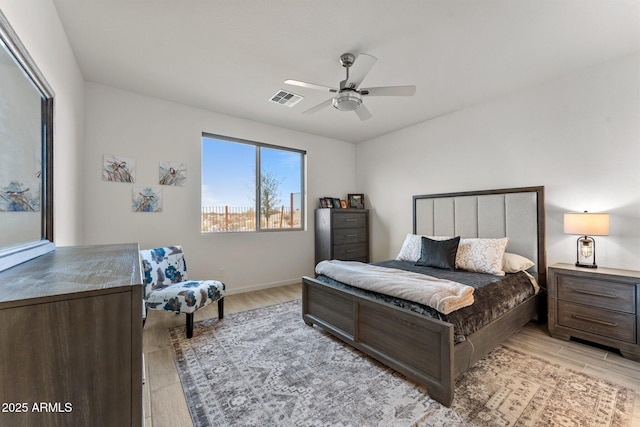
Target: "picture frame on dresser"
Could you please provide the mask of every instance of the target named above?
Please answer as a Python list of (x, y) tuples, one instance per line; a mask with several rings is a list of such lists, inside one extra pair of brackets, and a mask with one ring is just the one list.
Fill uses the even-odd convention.
[(334, 203), (335, 198), (331, 197), (324, 197), (324, 198), (326, 205), (327, 208), (334, 208), (336, 207)]
[(352, 208), (359, 209), (363, 209), (365, 208), (364, 199), (364, 194), (348, 194), (348, 207), (354, 209)]

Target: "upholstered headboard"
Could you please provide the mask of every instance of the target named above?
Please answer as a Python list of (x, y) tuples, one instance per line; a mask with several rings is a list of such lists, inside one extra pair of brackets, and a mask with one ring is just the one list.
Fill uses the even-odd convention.
[(545, 218), (544, 201), (544, 186), (464, 192), (413, 196), (413, 234), (441, 236), (460, 236), (464, 238), (492, 238), (509, 237), (507, 251), (527, 257), (537, 264), (529, 271), (535, 273), (541, 286), (546, 287)]

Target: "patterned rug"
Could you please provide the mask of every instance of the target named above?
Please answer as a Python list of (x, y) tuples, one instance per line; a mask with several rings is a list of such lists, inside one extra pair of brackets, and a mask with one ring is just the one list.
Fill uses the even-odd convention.
[(544, 361), (504, 347), (498, 348), (457, 379), (453, 406), (449, 409), (429, 398), (425, 390), (356, 350), (314, 327), (309, 327), (302, 322), (300, 300), (274, 306), (228, 315), (221, 321), (214, 319), (195, 323), (193, 339), (185, 339), (184, 327), (170, 328), (171, 343), (187, 403), (195, 426), (413, 426), (417, 427), (438, 426), (629, 426), (635, 396), (633, 391)]

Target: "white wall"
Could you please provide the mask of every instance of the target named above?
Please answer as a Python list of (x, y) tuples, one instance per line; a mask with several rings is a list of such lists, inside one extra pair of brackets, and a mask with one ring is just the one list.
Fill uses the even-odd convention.
[(357, 146), (357, 187), (365, 192), (372, 215), (372, 252), (374, 261), (395, 257), (406, 233), (412, 230), (412, 195), (499, 188), (544, 185), (546, 192), (546, 230), (548, 263), (575, 262), (575, 237), (563, 234), (563, 213), (567, 211), (606, 211), (611, 213), (610, 236), (596, 237), (598, 265), (619, 268), (640, 269), (640, 164), (639, 55), (635, 54), (579, 72), (377, 138)]
[(55, 92), (54, 119), (54, 239), (57, 246), (80, 244), (82, 240), (81, 234), (83, 221), (82, 212), (83, 179), (80, 166), (82, 159), (84, 124), (84, 81), (63, 29), (52, 0), (0, 0), (0, 8), (35, 62)]
[[(355, 148), (352, 144), (293, 131), (131, 93), (92, 83), (86, 83), (86, 138), (84, 174), (85, 195), (84, 204), (84, 244), (98, 244), (124, 242), (138, 242), (142, 248), (173, 244), (183, 244), (187, 255), (190, 279), (218, 278), (226, 282), (230, 294), (282, 284), (299, 282), (302, 275), (313, 274), (314, 251), (313, 210), (317, 205), (318, 197), (332, 195), (345, 198), (355, 187)], [(217, 134), (307, 150), (307, 231), (257, 233), (200, 234), (201, 138), (202, 132)], [(102, 158), (104, 153), (137, 158), (137, 185), (158, 187), (158, 162), (170, 160), (187, 163), (187, 187), (161, 186), (164, 200), (161, 213), (136, 213), (131, 210), (132, 184), (105, 182), (101, 175)], [(224, 270), (223, 278), (219, 276), (220, 269)]]

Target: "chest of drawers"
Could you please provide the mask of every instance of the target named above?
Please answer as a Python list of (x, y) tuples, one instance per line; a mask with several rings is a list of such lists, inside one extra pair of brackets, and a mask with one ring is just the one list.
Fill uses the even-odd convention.
[[(139, 426), (143, 423), (142, 362), (142, 278), (137, 244), (63, 247), (0, 273), (0, 398), (0, 402), (21, 403), (20, 411), (0, 411), (0, 426), (94, 426)], [(41, 402), (50, 404), (47, 410), (32, 410)]]
[(369, 211), (365, 209), (315, 209), (315, 264), (323, 260), (336, 259), (369, 262)]
[(640, 343), (639, 339), (640, 323), (640, 272), (636, 271), (602, 268), (595, 270), (583, 269), (567, 264), (556, 264), (549, 268), (548, 282), (549, 290), (549, 330), (552, 336), (567, 340), (573, 337), (619, 349), (623, 356), (640, 361)]

